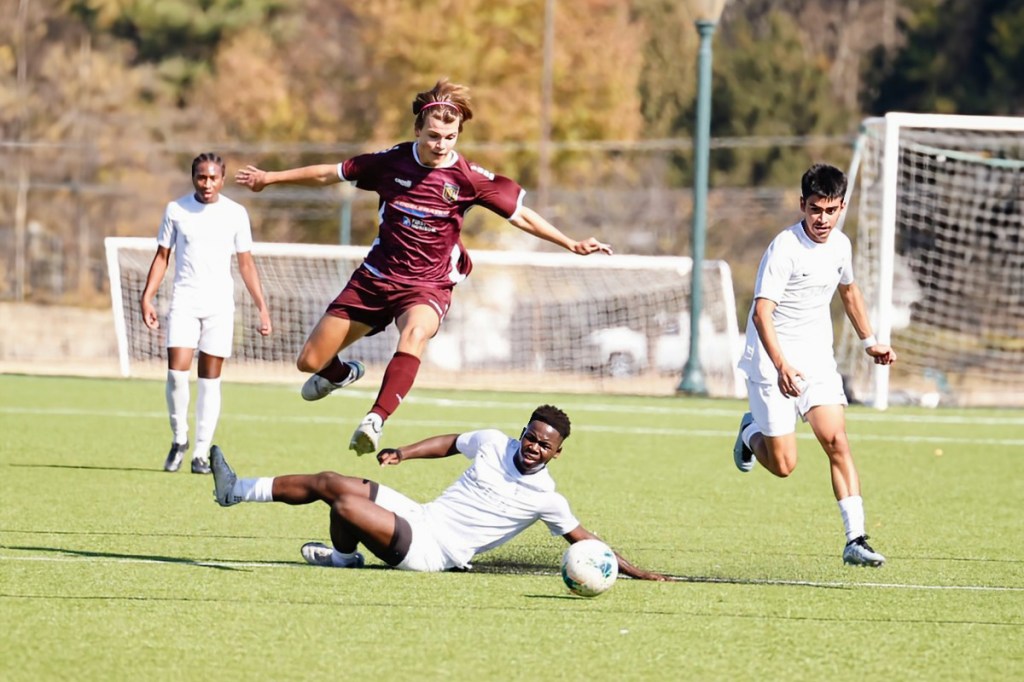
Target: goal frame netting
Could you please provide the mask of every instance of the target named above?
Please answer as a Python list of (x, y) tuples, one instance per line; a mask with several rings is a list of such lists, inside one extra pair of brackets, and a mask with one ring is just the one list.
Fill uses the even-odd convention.
[[(690, 258), (625, 255), (583, 257), (568, 253), (471, 250), (474, 267), (468, 279), (455, 287), (451, 309), (438, 335), (429, 343), (417, 381), (419, 387), (491, 390), (614, 393), (646, 395), (674, 395), (688, 354)], [(369, 250), (364, 246), (256, 242), (252, 249), (276, 330), (265, 340), (254, 331), (255, 310), (234, 265), (236, 314), (234, 351), (224, 374), (233, 380), (301, 383), (305, 377), (293, 365), (302, 341)], [(159, 332), (152, 332), (142, 325), (138, 301), (156, 246), (155, 238), (109, 237), (105, 243), (114, 324), (121, 376), (156, 378), (166, 371), (166, 352)], [(703, 282), (706, 303), (701, 322), (701, 355), (710, 396), (738, 397), (744, 394), (744, 382), (735, 367), (741, 349), (731, 271), (726, 261), (704, 261)], [(398, 338), (393, 324), (383, 334), (359, 340), (344, 354), (367, 364), (367, 386), (379, 381)], [(173, 280), (173, 262), (154, 301), (162, 323), (167, 311)], [(488, 363), (488, 351), (497, 359)]]
[[(918, 290), (948, 288), (951, 299), (959, 286), (979, 305), (980, 280), (961, 282), (963, 272), (983, 278), (985, 266), (999, 259), (983, 245), (967, 247), (980, 253), (959, 259), (965, 264), (973, 258), (977, 268), (956, 269), (957, 261), (935, 265), (925, 277), (919, 261), (937, 256), (909, 250), (912, 239), (956, 244), (998, 219), (1000, 233), (1012, 232), (1017, 245), (1020, 241), (1020, 183), (1009, 174), (1024, 176), (1024, 118), (893, 112), (863, 121), (850, 166), (848, 197), (857, 192), (854, 268), (869, 309), (877, 339), (892, 344), (902, 358), (893, 369), (870, 364), (849, 324), (840, 335), (838, 353), (841, 370), (856, 393), (880, 411), (893, 404), (1021, 405), (1021, 392), (995, 367), (1005, 358), (1005, 371), (1020, 379), (1024, 345), (1016, 352), (1013, 337), (1024, 332), (1020, 302), (1003, 310), (965, 317), (960, 329), (933, 322), (942, 312), (927, 310)], [(1014, 188), (1009, 203), (1018, 206), (1016, 215), (984, 214), (983, 208), (969, 206), (972, 196), (980, 196), (977, 204), (1002, 202), (1008, 182)], [(1005, 286), (1016, 291), (1024, 280), (1007, 269)], [(985, 348), (989, 335), (1010, 339), (1001, 347)], [(997, 178), (967, 186), (971, 173), (977, 178)], [(936, 283), (934, 273), (948, 278)], [(968, 295), (963, 305), (973, 305)]]

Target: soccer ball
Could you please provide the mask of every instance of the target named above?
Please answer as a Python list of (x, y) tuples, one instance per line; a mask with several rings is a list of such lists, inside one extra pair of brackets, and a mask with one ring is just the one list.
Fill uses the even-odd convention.
[(561, 566), (562, 579), (569, 590), (575, 594), (586, 597), (598, 596), (612, 587), (618, 575), (618, 562), (615, 555), (608, 545), (596, 539), (587, 539), (572, 544), (563, 554)]

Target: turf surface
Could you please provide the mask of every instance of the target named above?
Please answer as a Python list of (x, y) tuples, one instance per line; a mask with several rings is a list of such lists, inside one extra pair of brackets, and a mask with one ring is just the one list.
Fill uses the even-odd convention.
[[(1007, 680), (1024, 678), (1024, 476), (1024, 414), (1018, 411), (893, 409), (886, 413), (851, 407), (848, 426), (862, 480), (872, 544), (890, 559), (882, 569), (845, 568), (840, 561), (843, 538), (823, 456), (804, 425), (800, 427), (801, 464), (788, 480), (735, 472), (730, 453), (743, 402), (569, 395), (415, 392), (385, 429), (383, 445), (399, 445), (431, 435), (494, 426), (516, 436), (535, 405), (551, 401), (570, 413), (574, 431), (551, 471), (581, 521), (637, 564), (679, 576), (679, 582), (659, 584), (620, 579), (609, 593), (591, 600), (570, 596), (555, 573), (564, 542), (539, 526), (477, 561), (469, 574), (419, 575), (386, 569), (375, 557), (359, 572), (305, 566), (297, 550), (305, 540), (328, 540), (325, 506), (246, 505), (223, 509), (213, 503), (211, 477), (161, 471), (170, 440), (161, 382), (0, 376), (0, 679), (385, 679), (568, 679)], [(466, 463), (459, 457), (379, 469), (372, 457), (357, 458), (346, 449), (349, 434), (372, 400), (371, 387), (349, 389), (318, 403), (303, 403), (294, 387), (226, 383), (217, 441), (241, 476), (334, 470), (377, 479), (417, 499), (430, 500), (459, 474)]]

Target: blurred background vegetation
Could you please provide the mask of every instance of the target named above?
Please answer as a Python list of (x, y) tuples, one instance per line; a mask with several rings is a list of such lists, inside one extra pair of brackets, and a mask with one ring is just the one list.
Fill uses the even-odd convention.
[[(0, 299), (100, 305), (107, 297), (102, 238), (111, 235), (154, 236), (166, 202), (189, 191), (188, 163), (199, 151), (218, 150), (233, 170), (248, 162), (271, 168), (331, 161), (412, 138), (411, 99), (443, 76), (471, 86), (477, 116), (467, 127), (459, 147), (467, 157), (519, 181), (530, 190), (526, 200), (574, 237), (597, 235), (625, 253), (689, 254), (697, 37), (687, 2), (663, 0), (562, 0), (548, 18), (544, 0), (97, 0), (0, 0), (0, 261)], [(711, 176), (707, 257), (727, 259), (733, 267), (738, 298), (747, 299), (758, 257), (772, 235), (796, 216), (799, 176), (808, 164), (822, 159), (845, 168), (861, 119), (893, 110), (1017, 116), (1024, 105), (1024, 0), (730, 0), (714, 39)], [(245, 194), (229, 185), (225, 192), (249, 206), (257, 240), (367, 244), (375, 231), (373, 194), (277, 187), (258, 195)], [(467, 244), (477, 248), (538, 248), (481, 210), (467, 224)], [(553, 82), (553, 107), (543, 116), (541, 82), (548, 67)], [(553, 20), (555, 40), (550, 63), (543, 58), (545, 19)], [(541, 173), (542, 138), (550, 140), (550, 173)]]

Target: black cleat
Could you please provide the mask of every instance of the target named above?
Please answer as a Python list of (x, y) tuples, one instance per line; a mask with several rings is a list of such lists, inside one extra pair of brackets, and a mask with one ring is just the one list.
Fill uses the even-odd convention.
[(849, 565), (879, 567), (883, 565), (886, 560), (884, 556), (874, 550), (867, 542), (867, 535), (850, 540), (846, 545), (843, 554), (843, 560), (845, 564)]
[(194, 456), (191, 462), (191, 472), (194, 474), (212, 474), (209, 460), (199, 456)]
[(188, 451), (189, 444), (187, 441), (183, 444), (178, 444), (173, 442), (164, 463), (164, 470), (168, 472), (174, 472), (178, 471), (182, 463), (184, 455)]
[(754, 421), (751, 412), (746, 412), (741, 419), (738, 432), (733, 451), (734, 459), (734, 463), (738, 470), (744, 473), (751, 471), (756, 466), (756, 459), (752, 450), (743, 442), (742, 437), (743, 431)]

